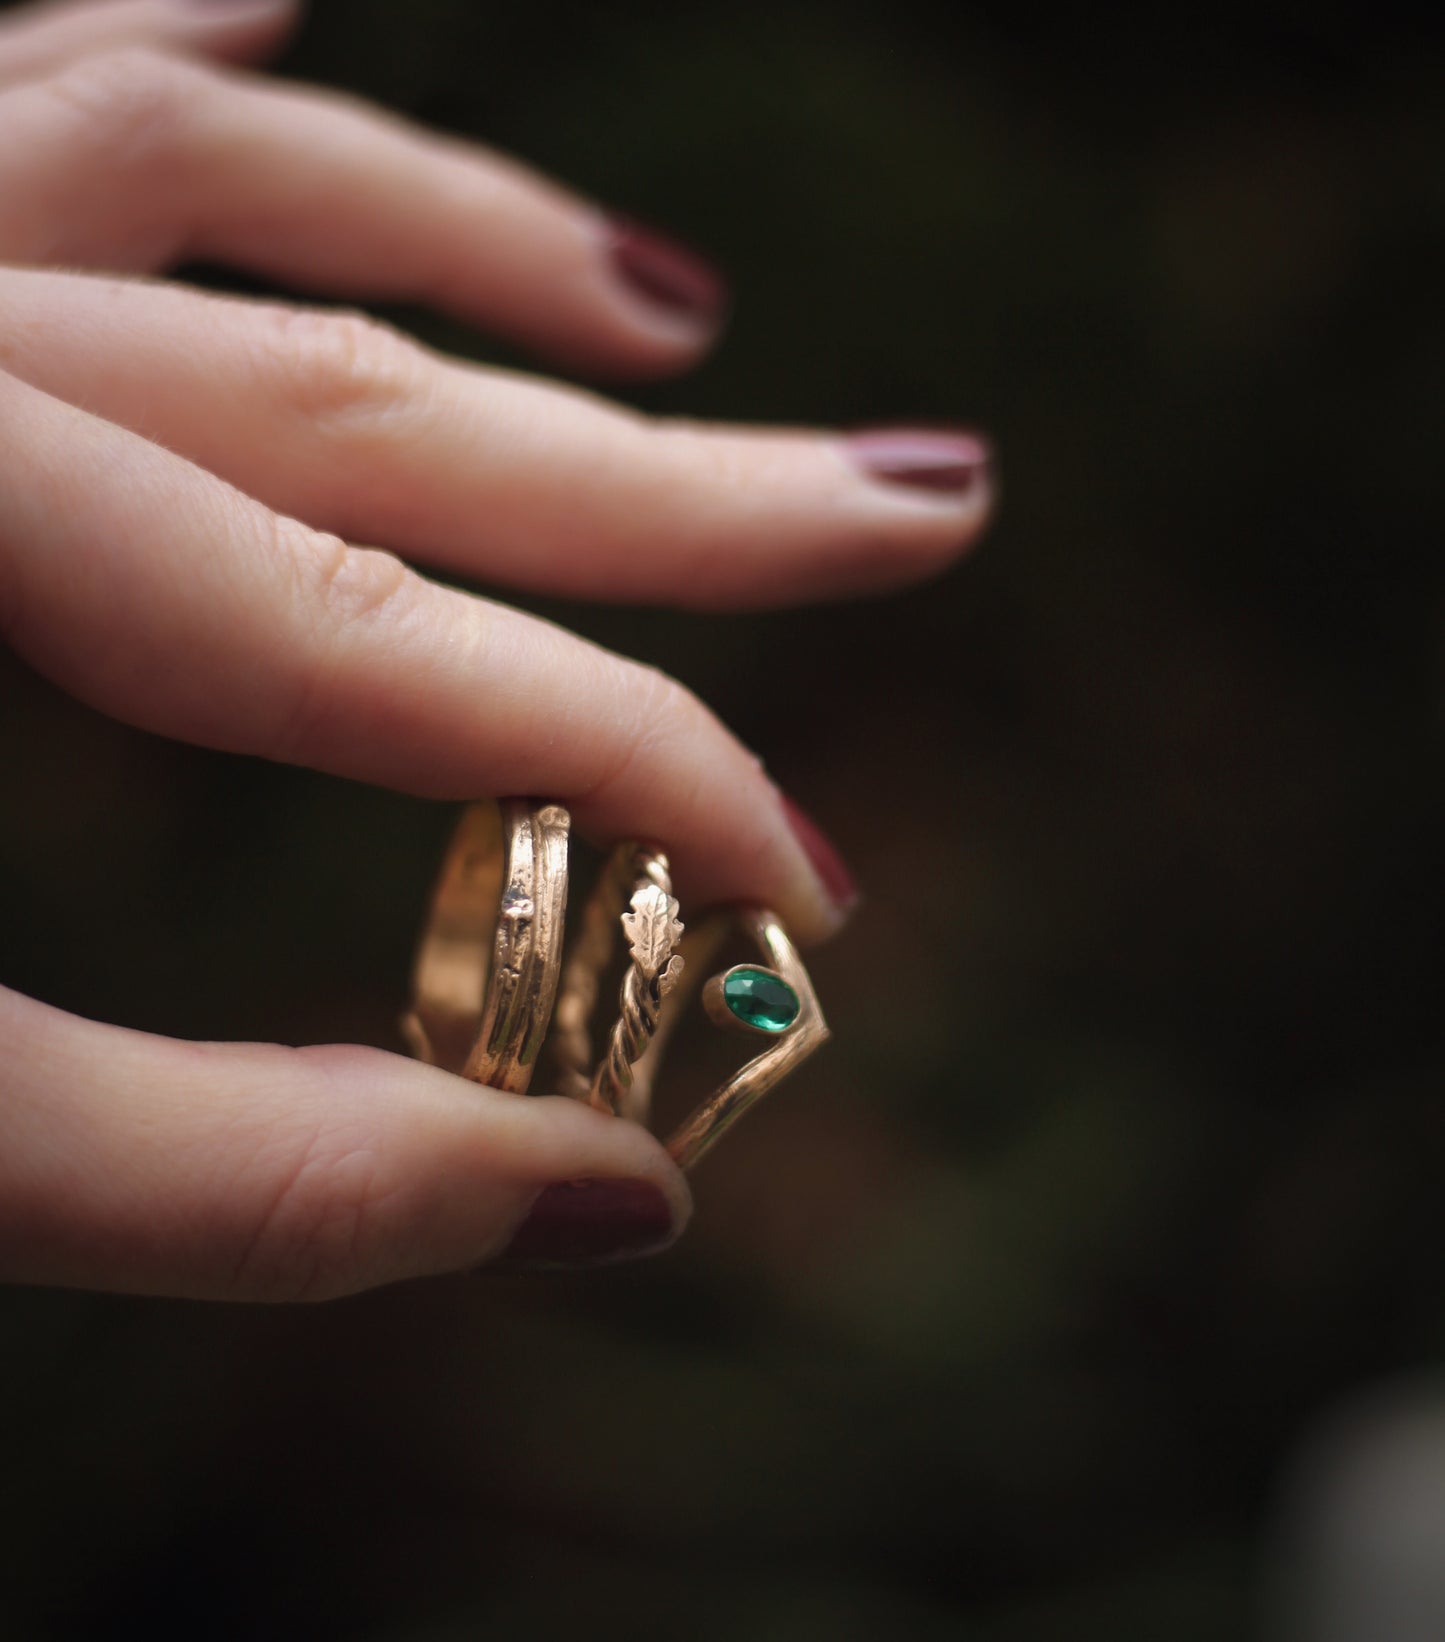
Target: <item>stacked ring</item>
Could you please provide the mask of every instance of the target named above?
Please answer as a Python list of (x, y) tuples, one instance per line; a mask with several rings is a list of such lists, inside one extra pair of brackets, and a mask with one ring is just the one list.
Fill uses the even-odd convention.
[[(651, 1076), (639, 1076), (639, 1068), (661, 1025), (662, 1004), (685, 969), (677, 949), (684, 933), (665, 855), (653, 848), (623, 844), (612, 853), (585, 908), (583, 931), (567, 960), (556, 1009), (554, 1039), (565, 1091), (601, 1110), (647, 1123)], [(620, 1015), (608, 1038), (606, 1052), (594, 1068), (590, 1024), (595, 1013), (601, 978), (613, 955), (619, 929), (629, 947), (629, 964), (619, 992)]]
[(447, 850), (413, 968), (413, 1008), (401, 1023), (409, 1048), (418, 1058), (476, 1081), (525, 1094), (546, 1035), (558, 985), (567, 899), (569, 814), (561, 806), (514, 800), (472, 804), (464, 811)]
[[(569, 817), (559, 805), (512, 800), (468, 806), (447, 852), (414, 967), (414, 1004), (402, 1025), (413, 1054), (448, 1070), (516, 1093), (526, 1092), (550, 1027), (560, 1092), (645, 1125), (661, 1054), (687, 1000), (732, 926), (757, 946), (762, 963), (740, 963), (706, 981), (703, 1005), (713, 1022), (767, 1042), (767, 1047), (724, 1082), (666, 1141), (668, 1151), (684, 1170), (694, 1164), (745, 1111), (826, 1041), (829, 1033), (803, 963), (777, 916), (758, 907), (712, 917), (696, 932), (685, 933), (665, 854), (653, 847), (629, 843), (613, 851), (584, 910), (581, 932), (562, 969)], [(594, 1066), (591, 1027), (603, 978), (621, 933), (629, 955), (619, 994), (619, 1015)]]

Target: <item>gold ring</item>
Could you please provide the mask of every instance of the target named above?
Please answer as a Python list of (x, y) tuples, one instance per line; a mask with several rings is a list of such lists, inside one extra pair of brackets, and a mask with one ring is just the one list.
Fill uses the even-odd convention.
[(517, 1093), (526, 1092), (550, 1023), (560, 970), (567, 898), (569, 813), (559, 805), (515, 799), (475, 803), (464, 810), (445, 857), (413, 968), (413, 1008), (401, 1023), (409, 1048), (419, 1059), (474, 1080)]
[[(683, 1170), (695, 1163), (743, 1113), (826, 1042), (830, 1034), (805, 967), (777, 915), (763, 908), (743, 908), (731, 915), (738, 929), (756, 944), (765, 964), (739, 964), (709, 979), (703, 989), (704, 1008), (715, 1023), (768, 1041), (769, 1046), (734, 1073), (677, 1128), (666, 1142), (666, 1149)], [(726, 920), (698, 937), (714, 951), (727, 932)], [(694, 975), (700, 972), (704, 951), (693, 957)]]
[[(567, 961), (557, 1005), (554, 1044), (562, 1069), (562, 1092), (646, 1124), (654, 1082), (665, 1045), (696, 985), (733, 926), (754, 942), (764, 963), (740, 963), (710, 978), (702, 989), (704, 1008), (715, 1024), (738, 1030), (769, 1045), (729, 1078), (667, 1139), (667, 1150), (683, 1169), (695, 1163), (747, 1109), (824, 1043), (830, 1035), (805, 967), (777, 915), (757, 907), (713, 917), (696, 933), (685, 934), (671, 886), (666, 857), (657, 849), (629, 844), (615, 851), (585, 909), (583, 931)], [(630, 957), (619, 992), (619, 1014), (602, 1057), (588, 1075), (592, 1050), (589, 1025), (619, 926), (627, 942)]]
[[(685, 967), (677, 949), (683, 935), (665, 854), (646, 846), (622, 845), (612, 853), (585, 908), (582, 929), (566, 962), (555, 1019), (554, 1054), (560, 1067), (563, 1092), (585, 1100), (600, 1110), (646, 1124), (650, 1079), (637, 1083), (635, 1069), (658, 1030), (663, 1002)], [(590, 1024), (594, 1015), (601, 978), (611, 960), (619, 926), (628, 944), (629, 962), (620, 990), (620, 1017), (609, 1035), (606, 1053), (593, 1071)]]

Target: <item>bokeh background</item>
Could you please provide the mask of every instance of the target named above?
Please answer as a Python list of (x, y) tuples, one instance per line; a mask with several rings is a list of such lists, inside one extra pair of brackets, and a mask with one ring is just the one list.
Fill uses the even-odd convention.
[[(657, 411), (763, 420), (968, 419), (998, 438), (1006, 506), (977, 558), (934, 586), (884, 601), (733, 619), (533, 603), (586, 634), (674, 671), (711, 701), (840, 841), (869, 894), (858, 921), (813, 967), (837, 1038), (698, 1170), (693, 1232), (657, 1263), (593, 1277), (432, 1281), (315, 1309), (237, 1309), (21, 1290), (0, 1294), (0, 1632), (7, 1638), (312, 1636), (438, 1642), (475, 1635), (1032, 1642), (1327, 1634), (1330, 1618), (1301, 1622), (1323, 1575), (1366, 1566), (1350, 1479), (1368, 1482), (1364, 1521), (1445, 1489), (1445, 1464), (1373, 1463), (1380, 1419), (1410, 1462), (1445, 1353), (1445, 1151), (1442, 414), (1445, 367), (1445, 29), (1390, 3), (1328, 11), (1276, 1), (1140, 8), (799, 0), (726, 7), (319, 0), (282, 71), (352, 87), (434, 125), (483, 137), (707, 248), (736, 281), (736, 321), (719, 356), (691, 379), (626, 396)], [(451, 816), (443, 807), (157, 741), (74, 707), (7, 657), (0, 678), (3, 979), (92, 1016), (182, 1035), (395, 1044), (415, 925)], [(391, 312), (435, 343), (481, 359), (506, 351), (430, 315)]]

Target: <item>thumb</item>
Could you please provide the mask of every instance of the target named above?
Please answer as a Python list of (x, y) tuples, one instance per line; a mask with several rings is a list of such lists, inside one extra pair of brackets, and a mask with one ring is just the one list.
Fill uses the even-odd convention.
[(0, 1040), (8, 1045), (6, 1086), (0, 1096), (0, 1279), (199, 1298), (273, 1301), (330, 1298), (399, 1279), (487, 1264), (594, 1263), (652, 1251), (675, 1239), (691, 1214), (688, 1187), (662, 1148), (644, 1131), (565, 1098), (519, 1098), (377, 1050), (186, 1043), (90, 1023), (0, 989)]

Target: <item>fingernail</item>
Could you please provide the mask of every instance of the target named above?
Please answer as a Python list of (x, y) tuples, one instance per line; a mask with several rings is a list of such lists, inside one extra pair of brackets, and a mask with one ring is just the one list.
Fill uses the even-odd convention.
[(185, 8), (211, 12), (231, 11), (237, 13), (248, 12), (275, 12), (294, 9), (295, 0), (180, 0)]
[(896, 428), (873, 428), (856, 431), (843, 441), (851, 458), (868, 476), (887, 483), (961, 497), (981, 485), (990, 474), (994, 463), (992, 444), (983, 436), (970, 430)]
[(607, 250), (615, 269), (634, 294), (671, 313), (710, 326), (718, 321), (727, 302), (727, 286), (721, 275), (699, 255), (674, 240), (624, 217), (611, 217), (607, 226)]
[(803, 849), (832, 902), (841, 913), (849, 912), (856, 906), (861, 892), (837, 848), (812, 819), (786, 795), (782, 795), (783, 810), (790, 827)]
[(559, 1183), (544, 1188), (496, 1265), (500, 1267), (531, 1265), (588, 1265), (634, 1257), (659, 1249), (672, 1239), (674, 1228), (671, 1206), (662, 1191), (650, 1181), (632, 1179), (604, 1178)]

